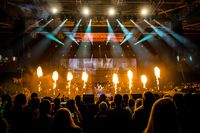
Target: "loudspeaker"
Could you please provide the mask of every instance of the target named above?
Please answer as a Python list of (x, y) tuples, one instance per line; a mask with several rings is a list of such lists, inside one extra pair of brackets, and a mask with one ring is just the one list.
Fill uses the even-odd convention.
[(142, 98), (142, 94), (131, 94), (132, 98), (135, 100), (139, 98)]
[(87, 94), (83, 95), (83, 101), (87, 104), (94, 104), (94, 94)]

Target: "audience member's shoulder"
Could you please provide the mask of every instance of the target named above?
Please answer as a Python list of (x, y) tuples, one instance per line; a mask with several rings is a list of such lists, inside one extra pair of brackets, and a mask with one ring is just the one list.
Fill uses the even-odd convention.
[(135, 110), (135, 112), (139, 112), (145, 109), (143, 108), (145, 107), (141, 106), (139, 107)]

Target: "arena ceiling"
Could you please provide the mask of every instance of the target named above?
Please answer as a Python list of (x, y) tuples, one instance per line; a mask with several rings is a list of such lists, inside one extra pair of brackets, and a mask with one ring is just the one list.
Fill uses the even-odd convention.
[(167, 20), (167, 21), (171, 20), (178, 15), (183, 22), (184, 26), (182, 27), (187, 28), (199, 29), (199, 11), (200, 1), (198, 0), (139, 0), (1, 0), (0, 11), (1, 18), (0, 27), (8, 27), (13, 25), (15, 18), (22, 17), (26, 18), (26, 20), (35, 18), (36, 19), (46, 19), (51, 16), (51, 9), (54, 7), (58, 8), (59, 12), (57, 15), (62, 18), (65, 17), (73, 21), (77, 18), (82, 17), (81, 11), (84, 6), (90, 7), (91, 12), (89, 16), (95, 18), (100, 19), (108, 16), (107, 13), (108, 8), (113, 7), (116, 9), (116, 15), (115, 17), (123, 19), (125, 21), (130, 18), (139, 19), (141, 18), (140, 12), (143, 7), (149, 8), (151, 17), (155, 17), (163, 20)]
[[(144, 26), (140, 22), (144, 19), (141, 15), (141, 9), (145, 7), (149, 9), (150, 12), (148, 16), (149, 19), (155, 18), (163, 23), (174, 22), (181, 21), (181, 27), (186, 34), (191, 34), (192, 36), (197, 33), (199, 36), (200, 30), (200, 16), (199, 18), (200, 10), (200, 0), (1, 0), (0, 5), (0, 39), (5, 40), (7, 46), (7, 40), (12, 36), (15, 31), (25, 27), (25, 32), (32, 25), (37, 21), (42, 19), (46, 21), (40, 25), (37, 25), (37, 27), (47, 22), (51, 18), (55, 18), (62, 22), (66, 17), (68, 20), (64, 26), (72, 30), (75, 25), (80, 18), (85, 18), (87, 25), (87, 23), (91, 17), (93, 19), (92, 24), (94, 31), (95, 35), (97, 36), (96, 40), (101, 42), (106, 40), (107, 36), (107, 26), (106, 19), (108, 18), (110, 22), (114, 21), (118, 19), (122, 22), (124, 26), (130, 29), (135, 28), (133, 24), (129, 21), (132, 19), (140, 24), (140, 26)], [(81, 33), (75, 38), (81, 40), (84, 35), (86, 25), (82, 24), (77, 32)], [(86, 6), (92, 11), (88, 17), (84, 17), (82, 13), (82, 8)], [(109, 17), (107, 11), (111, 7), (116, 8), (116, 15), (113, 17)], [(117, 33), (116, 35), (120, 40), (124, 40), (124, 35), (120, 35), (120, 34), (116, 27), (114, 27), (114, 32), (119, 33), (119, 37)], [(58, 9), (58, 13), (55, 16), (51, 11), (54, 6)], [(136, 35), (136, 40), (142, 37), (142, 33)], [(151, 32), (152, 28), (145, 26), (143, 27)], [(77, 46), (74, 46), (74, 51), (77, 51)], [(102, 32), (101, 36), (97, 33)], [(1, 47), (7, 47), (2, 44)], [(55, 27), (49, 27), (53, 29), (57, 27)], [(106, 45), (104, 49), (108, 49)], [(121, 30), (121, 28), (119, 32), (123, 33)], [(14, 46), (12, 44), (8, 46)], [(74, 55), (73, 51), (71, 55)], [(130, 51), (130, 55), (133, 55)], [(22, 21), (17, 21), (22, 19)], [(120, 27), (118, 25), (118, 30)], [(114, 25), (112, 22), (112, 26)], [(98, 46), (96, 49), (98, 50)], [(195, 38), (198, 39), (198, 37)]]

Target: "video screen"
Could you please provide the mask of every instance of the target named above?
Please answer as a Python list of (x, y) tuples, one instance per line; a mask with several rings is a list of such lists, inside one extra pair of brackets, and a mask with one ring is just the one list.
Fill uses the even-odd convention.
[(104, 70), (111, 69), (115, 69), (115, 70), (119, 69), (123, 69), (136, 68), (136, 59), (134, 58), (102, 58), (71, 58), (66, 60), (66, 65), (65, 65), (68, 69), (73, 70), (90, 70), (92, 71), (100, 69), (106, 69)]

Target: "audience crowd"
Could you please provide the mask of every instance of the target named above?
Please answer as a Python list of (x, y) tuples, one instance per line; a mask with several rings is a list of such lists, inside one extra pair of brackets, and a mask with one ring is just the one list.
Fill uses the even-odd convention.
[(18, 93), (13, 100), (8, 94), (1, 95), (2, 103), (0, 107), (0, 133), (199, 133), (200, 109), (199, 102), (200, 104), (200, 95), (196, 93), (176, 93), (172, 95), (167, 94), (163, 95), (154, 94), (149, 91), (143, 93), (142, 97), (137, 99), (126, 94), (124, 95), (117, 94), (110, 100), (103, 94), (100, 95), (99, 100), (93, 103), (88, 103), (82, 100), (82, 96), (78, 95), (73, 99), (65, 99), (57, 97), (56, 98), (46, 97), (40, 98), (37, 93), (33, 93), (29, 99), (25, 94)]

